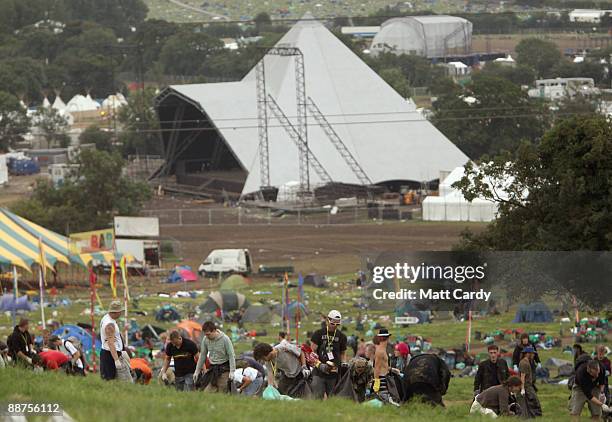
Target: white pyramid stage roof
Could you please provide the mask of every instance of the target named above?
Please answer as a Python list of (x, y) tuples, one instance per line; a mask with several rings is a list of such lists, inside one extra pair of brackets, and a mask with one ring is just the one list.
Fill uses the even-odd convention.
[[(312, 98), (373, 183), (397, 180), (430, 181), (438, 178), (441, 170), (450, 170), (467, 162), (468, 157), (462, 152), (416, 110), (414, 103), (405, 100), (322, 24), (312, 20), (304, 20), (297, 23), (276, 45), (298, 47), (304, 55), (306, 95)], [(200, 106), (216, 127), (248, 174), (242, 194), (254, 192), (260, 188), (255, 70), (253, 68), (240, 82), (181, 85), (174, 85), (169, 88)], [(294, 61), (293, 57), (265, 56), (266, 88), (297, 128), (296, 116), (297, 112)], [(279, 186), (299, 179), (297, 148), (274, 117), (270, 115), (269, 142), (270, 181), (273, 186)], [(314, 119), (308, 116), (308, 140), (310, 149), (335, 182), (359, 184), (358, 179)], [(321, 181), (311, 167), (310, 171), (311, 183), (315, 185)]]

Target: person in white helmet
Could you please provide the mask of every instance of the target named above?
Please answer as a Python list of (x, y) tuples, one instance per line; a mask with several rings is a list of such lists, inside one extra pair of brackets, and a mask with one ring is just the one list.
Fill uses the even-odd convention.
[(347, 339), (346, 335), (340, 330), (341, 320), (342, 316), (338, 310), (331, 310), (327, 315), (325, 327), (319, 330), (315, 331), (311, 338), (312, 348), (318, 357), (318, 361), (313, 372), (311, 386), (314, 397), (321, 399), (330, 397), (338, 379), (340, 365), (346, 361)]

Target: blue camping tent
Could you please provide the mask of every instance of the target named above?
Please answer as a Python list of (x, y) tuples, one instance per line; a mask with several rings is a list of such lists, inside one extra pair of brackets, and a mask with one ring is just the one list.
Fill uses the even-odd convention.
[[(84, 329), (78, 326), (74, 325), (64, 325), (59, 328), (51, 334), (56, 335), (64, 339), (73, 336), (79, 339), (84, 350), (87, 354), (91, 350), (92, 344), (92, 338), (91, 334)], [(96, 338), (96, 350), (99, 351), (101, 347), (101, 343), (99, 339), (100, 338)]]
[(9, 312), (22, 310), (27, 311), (32, 311), (34, 308), (32, 304), (28, 300), (28, 296), (24, 295), (15, 299), (12, 294), (4, 294), (0, 299), (0, 312)]
[(515, 315), (513, 322), (516, 323), (540, 323), (553, 322), (553, 317), (552, 313), (546, 304), (539, 302), (535, 302), (527, 305), (520, 305)]

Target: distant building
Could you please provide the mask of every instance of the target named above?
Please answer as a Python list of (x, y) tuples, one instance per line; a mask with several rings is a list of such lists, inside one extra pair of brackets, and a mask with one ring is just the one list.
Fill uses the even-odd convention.
[(606, 10), (584, 9), (574, 9), (569, 14), (569, 22), (596, 23), (600, 23), (602, 18), (607, 14), (612, 14), (612, 10)]
[(64, 163), (60, 164), (53, 164), (49, 165), (48, 170), (50, 176), (54, 186), (59, 187), (63, 185), (69, 181), (75, 181), (76, 173), (80, 166), (76, 164), (69, 164)]
[(380, 30), (381, 26), (346, 26), (341, 28), (341, 32), (342, 34), (360, 38), (372, 38), (376, 36)]
[(528, 91), (528, 95), (533, 98), (542, 98), (550, 100), (557, 100), (566, 97), (572, 97), (579, 94), (588, 96), (589, 95), (595, 95), (599, 93), (599, 90), (595, 87), (593, 78), (561, 78), (536, 80), (536, 88), (531, 89)]
[(447, 63), (441, 64), (446, 67), (447, 75), (452, 78), (456, 78), (460, 79), (463, 78), (471, 73), (471, 68), (462, 62), (458, 61), (452, 61)]
[(412, 16), (390, 19), (384, 22), (378, 34), (374, 38), (370, 49), (372, 56), (384, 52), (391, 52), (397, 54), (417, 55), (429, 58), (440, 58), (450, 55), (467, 54), (471, 51), (472, 33), (472, 23), (464, 18), (442, 15), (435, 15), (431, 16)]

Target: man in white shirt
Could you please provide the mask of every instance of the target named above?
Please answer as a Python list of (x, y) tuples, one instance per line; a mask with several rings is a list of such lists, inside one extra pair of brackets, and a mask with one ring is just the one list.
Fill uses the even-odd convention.
[(263, 383), (263, 377), (259, 376), (257, 369), (250, 367), (240, 368), (236, 369), (233, 375), (232, 380), (237, 392), (245, 396), (253, 396), (257, 394)]
[(120, 379), (133, 382), (130, 373), (130, 369), (129, 358), (124, 350), (124, 342), (121, 336), (119, 327), (116, 321), (124, 310), (122, 303), (119, 301), (113, 301), (110, 305), (107, 313), (102, 319), (100, 323), (100, 335), (102, 344), (100, 355), (100, 372), (102, 379), (107, 380)]

